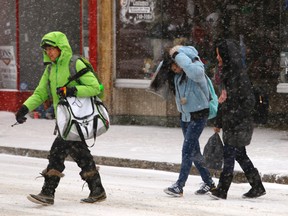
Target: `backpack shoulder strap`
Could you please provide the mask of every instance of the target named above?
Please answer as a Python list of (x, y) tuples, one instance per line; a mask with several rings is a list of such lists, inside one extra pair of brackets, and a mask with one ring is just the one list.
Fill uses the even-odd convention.
[(76, 62), (80, 57), (80, 55), (75, 55), (75, 54), (71, 57), (69, 65), (70, 74), (70, 77), (74, 77), (72, 76), (76, 75), (77, 71), (76, 70)]
[[(215, 93), (213, 85), (210, 79), (206, 74), (205, 72), (204, 76), (205, 74), (206, 84), (207, 82), (208, 94), (209, 94), (208, 97), (206, 97), (208, 101), (208, 102), (212, 100), (213, 99), (212, 96), (213, 92), (210, 91), (213, 90), (214, 92)], [(197, 82), (197, 84), (203, 93), (204, 94), (203, 88), (202, 90), (200, 86)]]
[(79, 55), (73, 55), (70, 60), (69, 67), (70, 72), (70, 76), (67, 83), (63, 86), (65, 86), (69, 84), (71, 82), (78, 79), (83, 75), (89, 71), (90, 71), (88, 67), (87, 66), (78, 72), (77, 73), (76, 67), (76, 63), (79, 58), (82, 62), (81, 58), (83, 58)]
[(48, 77), (47, 86), (49, 97), (50, 98), (52, 98), (51, 90), (50, 86), (51, 84), (50, 77), (52, 64), (49, 64), (45, 67), (47, 67)]

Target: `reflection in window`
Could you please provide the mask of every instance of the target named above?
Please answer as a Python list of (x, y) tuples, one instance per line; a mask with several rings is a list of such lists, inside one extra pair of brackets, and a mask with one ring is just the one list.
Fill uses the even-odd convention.
[(116, 41), (117, 45), (116, 58), (117, 63), (116, 67), (117, 75), (116, 73), (117, 78), (146, 79), (151, 79), (154, 71), (162, 57), (163, 50), (164, 48), (173, 44), (173, 39), (181, 37), (189, 38), (191, 33), (191, 26), (194, 9), (193, 5), (193, 1), (157, 0), (136, 1), (122, 0), (118, 0), (116, 7), (117, 13), (116, 24)]
[(213, 41), (219, 37), (231, 38), (240, 41), (243, 54), (243, 63), (248, 67), (248, 72), (252, 79), (260, 80), (274, 78), (278, 75), (279, 61), (279, 26), (280, 22), (279, 17), (279, 4), (275, 1), (263, 1), (259, 0), (251, 1), (244, 0), (236, 1), (231, 0), (227, 1), (199, 0), (117, 0), (116, 7), (116, 78), (141, 79), (150, 79), (158, 64), (161, 60), (164, 49), (177, 44), (193, 45), (197, 49), (202, 60), (205, 64), (206, 72), (209, 76), (213, 76), (213, 72), (215, 67), (215, 54), (213, 46)]
[(15, 48), (16, 40), (16, 18), (15, 5), (15, 1), (5, 1), (1, 2), (1, 6), (0, 11), (1, 15), (0, 24), (0, 54), (0, 89), (16, 89), (17, 85), (16, 81), (17, 81), (16, 55), (16, 46)]

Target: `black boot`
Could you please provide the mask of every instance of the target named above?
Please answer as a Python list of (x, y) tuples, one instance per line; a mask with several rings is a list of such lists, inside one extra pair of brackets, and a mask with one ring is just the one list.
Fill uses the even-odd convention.
[(55, 190), (59, 184), (60, 178), (64, 176), (63, 174), (56, 170), (53, 169), (48, 171), (44, 170), (41, 174), (44, 178), (45, 179), (44, 184), (41, 191), (38, 195), (31, 194), (27, 197), (28, 199), (29, 200), (35, 203), (45, 205), (53, 205), (54, 203), (54, 198)]
[(80, 174), (82, 178), (82, 179), (86, 181), (90, 190), (90, 194), (89, 194), (88, 198), (81, 199), (81, 202), (90, 203), (99, 202), (104, 200), (105, 198), (106, 200), (106, 193), (104, 188), (102, 185), (100, 176), (98, 170), (94, 171), (83, 173)]
[(232, 182), (233, 176), (233, 174), (225, 174), (221, 173), (220, 176), (218, 184), (216, 189), (212, 190), (210, 196), (215, 199), (227, 199), (227, 194), (229, 189)]
[(246, 193), (241, 197), (245, 198), (256, 198), (266, 194), (266, 192), (264, 186), (263, 186), (261, 178), (257, 169), (255, 168), (249, 172), (245, 173), (245, 175), (248, 181), (252, 188)]

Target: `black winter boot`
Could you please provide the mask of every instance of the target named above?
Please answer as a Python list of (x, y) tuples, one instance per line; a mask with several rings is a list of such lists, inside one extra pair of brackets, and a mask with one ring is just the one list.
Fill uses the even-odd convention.
[(63, 174), (56, 170), (53, 169), (48, 171), (44, 170), (41, 174), (44, 178), (45, 179), (44, 184), (41, 191), (38, 195), (30, 194), (31, 195), (27, 196), (28, 200), (29, 200), (35, 203), (45, 205), (53, 205), (54, 203), (54, 198), (55, 190), (59, 184), (60, 178), (64, 176)]
[(266, 192), (264, 186), (263, 186), (261, 178), (257, 169), (255, 168), (249, 172), (245, 173), (245, 175), (248, 181), (252, 188), (246, 193), (241, 197), (245, 198), (256, 198), (266, 194)]
[(106, 193), (104, 188), (102, 185), (100, 176), (98, 170), (94, 171), (83, 173), (80, 174), (82, 178), (82, 179), (86, 181), (90, 190), (90, 194), (89, 194), (88, 198), (81, 199), (81, 202), (87, 203), (91, 203), (98, 202), (102, 201), (106, 199)]
[(211, 192), (210, 196), (215, 199), (227, 199), (227, 194), (229, 189), (232, 182), (233, 176), (233, 174), (227, 174), (221, 173), (220, 176), (218, 184), (216, 189), (211, 190)]

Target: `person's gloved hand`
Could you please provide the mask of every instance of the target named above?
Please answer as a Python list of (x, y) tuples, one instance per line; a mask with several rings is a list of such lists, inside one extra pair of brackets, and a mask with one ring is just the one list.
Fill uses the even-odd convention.
[(174, 46), (174, 47), (170, 49), (169, 53), (171, 58), (174, 59), (175, 59), (176, 56), (179, 52), (178, 51), (180, 47), (183, 47), (181, 45), (178, 45)]
[(77, 88), (75, 87), (67, 87), (63, 86), (65, 87), (58, 87), (57, 90), (56, 89), (58, 95), (63, 98), (64, 97), (69, 97), (76, 96)]
[(18, 111), (17, 111), (15, 115), (16, 117), (16, 121), (20, 124), (24, 123), (27, 119), (25, 116), (29, 111), (27, 107), (28, 106), (22, 105)]

